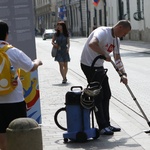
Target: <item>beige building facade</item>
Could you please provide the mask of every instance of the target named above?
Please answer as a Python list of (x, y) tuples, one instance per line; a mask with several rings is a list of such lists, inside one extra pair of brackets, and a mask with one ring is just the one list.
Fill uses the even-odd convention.
[(54, 26), (56, 22), (56, 1), (54, 0), (33, 0), (35, 1), (34, 3), (35, 7), (34, 5), (35, 9), (35, 28), (41, 31), (42, 32), (45, 30), (43, 29), (54, 28)]
[(36, 23), (36, 27), (39, 28), (52, 28), (56, 25), (57, 21), (61, 20), (65, 21), (72, 36), (88, 36), (93, 29), (94, 27), (103, 26), (112, 26), (119, 20), (123, 19), (127, 19), (131, 21), (132, 29), (132, 30), (129, 35), (124, 38), (126, 39), (135, 40), (150, 41), (150, 23), (149, 14), (150, 10), (149, 9), (150, 1), (148, 0), (100, 0), (99, 4), (95, 7), (93, 4), (93, 0), (35, 0)]

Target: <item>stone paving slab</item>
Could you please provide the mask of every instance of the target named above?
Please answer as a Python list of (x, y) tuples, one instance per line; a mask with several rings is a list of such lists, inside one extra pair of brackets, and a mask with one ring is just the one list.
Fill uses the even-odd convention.
[[(79, 85), (85, 87), (86, 84), (84, 80), (75, 76), (73, 76), (71, 71), (68, 72), (69, 83), (65, 85), (61, 85), (61, 79), (60, 74), (58, 68), (58, 64), (51, 59), (49, 59), (49, 51), (42, 51), (42, 53), (37, 45), (37, 54), (43, 61), (43, 66), (39, 70), (39, 78), (41, 102), (42, 120), (42, 125), (43, 146), (43, 150), (65, 150), (69, 149), (71, 150), (75, 149), (82, 150), (100, 150), (98, 149), (106, 150), (110, 149), (115, 150), (128, 150), (132, 149), (139, 150), (149, 150), (149, 146), (150, 140), (149, 134), (145, 134), (143, 130), (148, 129), (147, 125), (144, 119), (137, 115), (127, 108), (112, 98), (110, 106), (111, 108), (111, 121), (113, 125), (120, 126), (123, 131), (116, 133), (112, 136), (101, 136), (96, 140), (90, 140), (85, 143), (77, 143), (69, 142), (66, 144), (63, 143), (63, 136), (64, 131), (58, 128), (54, 122), (54, 114), (59, 108), (64, 107), (65, 97), (66, 92), (72, 87), (70, 86)], [(66, 120), (65, 116), (62, 116), (61, 120), (64, 126)], [(85, 41), (85, 37), (80, 39), (81, 45)], [(124, 42), (124, 45), (122, 45), (123, 48), (129, 48), (124, 46), (126, 46), (126, 42)], [(129, 43), (132, 47), (132, 42)], [(79, 41), (76, 39), (71, 39), (75, 40)], [(96, 122), (95, 125), (96, 127)]]

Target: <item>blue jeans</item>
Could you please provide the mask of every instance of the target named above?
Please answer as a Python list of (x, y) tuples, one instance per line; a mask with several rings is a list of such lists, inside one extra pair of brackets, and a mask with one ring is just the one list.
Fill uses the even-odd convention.
[(95, 106), (97, 109), (97, 111), (95, 111), (96, 120), (100, 130), (104, 128), (109, 126), (110, 125), (109, 108), (109, 103), (111, 95), (111, 92), (108, 80), (108, 76), (105, 73), (105, 71), (103, 67), (94, 67), (92, 68), (88, 66), (81, 64), (81, 68), (87, 79), (87, 81), (88, 83), (96, 81), (100, 83), (102, 88), (100, 93), (94, 98), (95, 102)]

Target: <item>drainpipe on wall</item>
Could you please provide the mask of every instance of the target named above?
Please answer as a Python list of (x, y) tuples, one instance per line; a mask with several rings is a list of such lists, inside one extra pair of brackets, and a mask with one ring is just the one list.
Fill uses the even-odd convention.
[[(122, 0), (118, 0), (119, 13), (119, 18), (117, 19), (122, 20), (123, 19), (122, 8)], [(121, 37), (120, 40), (123, 40), (123, 37)]]
[(106, 8), (106, 0), (104, 0), (104, 25), (107, 26), (107, 16), (106, 18), (107, 13)]
[(81, 24), (81, 36), (83, 36), (83, 23), (82, 10), (82, 5), (81, 0), (80, 1), (80, 12)]
[(87, 31), (86, 35), (88, 38), (89, 34), (89, 12), (88, 8), (89, 10), (88, 5), (88, 0), (86, 0), (86, 8), (87, 12), (86, 10), (87, 16), (87, 23), (86, 21), (87, 27)]
[(119, 13), (119, 18), (117, 19), (122, 20), (122, 15), (123, 17), (122, 10), (122, 0), (118, 0)]
[(130, 20), (130, 7), (129, 0), (127, 0), (126, 4), (127, 2), (127, 10), (128, 20)]
[(73, 35), (73, 20), (72, 17), (73, 19), (72, 15), (72, 11), (71, 0), (69, 0), (69, 4), (70, 14), (70, 33), (72, 37)]

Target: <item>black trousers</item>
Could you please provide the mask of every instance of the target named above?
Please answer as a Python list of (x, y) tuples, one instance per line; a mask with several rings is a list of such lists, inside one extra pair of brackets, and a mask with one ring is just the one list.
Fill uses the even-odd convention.
[(23, 102), (14, 103), (10, 103), (0, 104), (0, 133), (5, 133), (6, 131), (6, 129), (11, 121), (17, 118), (23, 117), (27, 117), (26, 106), (26, 105), (25, 101), (21, 101)]
[(81, 68), (87, 79), (87, 81), (88, 83), (96, 81), (101, 83), (102, 88), (100, 94), (99, 94), (94, 98), (95, 102), (95, 107), (97, 108), (95, 112), (96, 120), (100, 130), (104, 128), (109, 126), (110, 124), (109, 107), (109, 103), (111, 95), (111, 92), (108, 80), (108, 76), (105, 73), (105, 71), (103, 67), (94, 67), (92, 68), (88, 66), (81, 64)]

